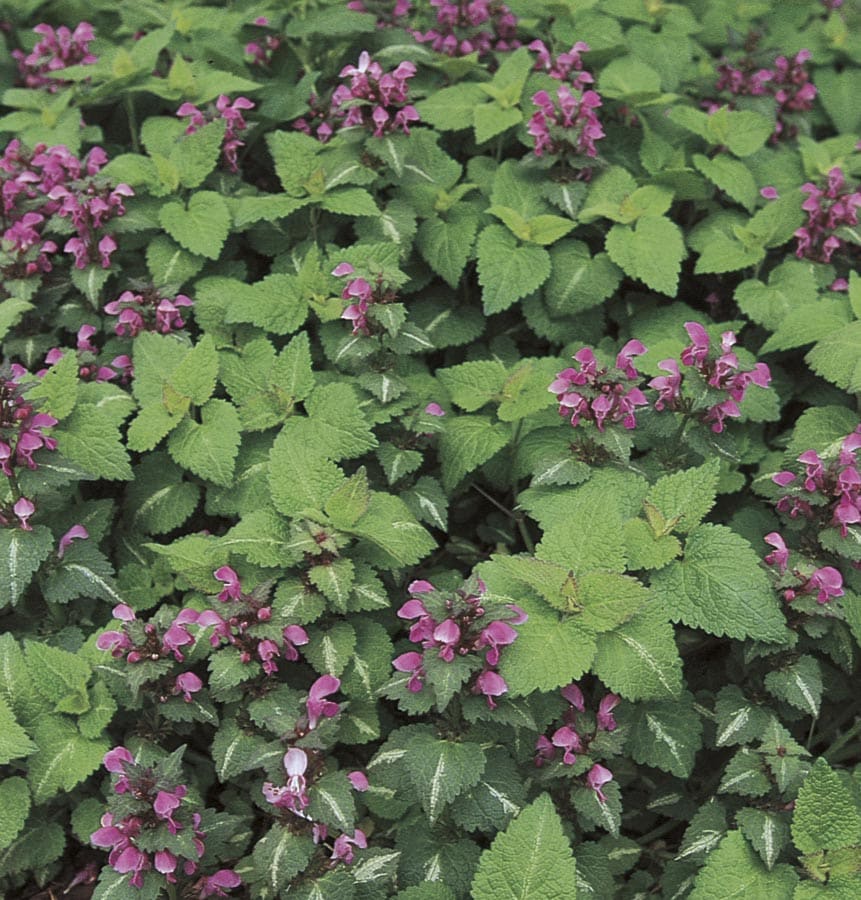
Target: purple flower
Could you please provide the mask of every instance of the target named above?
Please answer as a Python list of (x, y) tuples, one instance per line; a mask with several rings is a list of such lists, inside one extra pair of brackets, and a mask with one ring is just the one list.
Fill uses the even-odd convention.
[(177, 676), (172, 693), (177, 694), (182, 693), (185, 702), (192, 702), (192, 694), (201, 690), (203, 686), (201, 679), (194, 672), (186, 672)]
[(327, 674), (318, 678), (311, 687), (306, 703), (308, 719), (308, 730), (313, 730), (317, 725), (321, 716), (326, 717), (334, 717), (341, 709), (337, 703), (324, 699), (329, 695), (339, 690), (340, 686), (340, 679)]
[(474, 692), (484, 695), (486, 698), (490, 709), (495, 709), (497, 705), (492, 698), (500, 696), (508, 691), (508, 686), (502, 677), (496, 672), (492, 670), (485, 670), (477, 677)]
[(124, 746), (119, 746), (106, 753), (103, 759), (103, 764), (108, 772), (116, 774), (125, 774), (125, 765), (134, 763), (134, 758), (130, 752)]
[(455, 650), (461, 637), (461, 631), (458, 625), (454, 620), (449, 618), (438, 624), (432, 633), (432, 640), (435, 646), (441, 646), (439, 657), (447, 662), (451, 662), (454, 657)]
[(360, 771), (348, 772), (348, 777), (354, 790), (361, 792), (366, 792), (369, 788), (369, 783), (366, 775)]
[(478, 649), (485, 647), (490, 647), (485, 657), (486, 663), (490, 666), (496, 666), (499, 661), (499, 648), (513, 643), (518, 636), (517, 632), (504, 621), (495, 621), (488, 624), (481, 632), (475, 646)]
[(222, 869), (212, 875), (201, 878), (196, 884), (197, 896), (203, 900), (212, 896), (227, 897), (226, 891), (241, 885), (242, 881), (237, 873), (229, 869)]
[(812, 589), (817, 591), (817, 603), (824, 604), (835, 598), (844, 595), (842, 575), (838, 570), (827, 565), (815, 571), (811, 577), (809, 583)]
[(599, 730), (613, 731), (617, 728), (617, 724), (612, 714), (612, 710), (619, 704), (621, 698), (613, 693), (609, 693), (603, 697), (599, 704), (597, 716), (597, 723)]
[(299, 815), (304, 815), (303, 811), (308, 805), (310, 801), (307, 795), (305, 773), (307, 769), (308, 761), (306, 752), (299, 748), (291, 748), (284, 756), (283, 762), (288, 781), (284, 787), (275, 787), (270, 781), (263, 784), (263, 792), (268, 802), (280, 808), (288, 809)]
[(567, 700), (569, 704), (577, 710), (581, 712), (585, 711), (585, 706), (584, 697), (579, 687), (575, 682), (561, 689), (562, 697)]
[(228, 566), (223, 566), (214, 572), (214, 577), (218, 580), (225, 584), (225, 588), (218, 594), (218, 599), (223, 602), (230, 600), (236, 600), (240, 598), (242, 594), (240, 581), (236, 572)]
[(89, 533), (83, 525), (77, 524), (69, 529), (60, 539), (57, 554), (59, 559), (62, 559), (66, 551), (75, 539), (89, 539)]
[(309, 643), (309, 638), (307, 633), (301, 626), (295, 625), (289, 625), (284, 628), (282, 633), (284, 641), (284, 657), (290, 661), (296, 661), (300, 658), (296, 646), (303, 646)]
[(594, 764), (587, 774), (587, 781), (588, 785), (596, 794), (599, 800), (602, 804), (607, 802), (606, 797), (600, 789), (603, 785), (612, 780), (613, 776), (611, 771), (599, 764)]
[(423, 667), (423, 658), (421, 654), (415, 651), (411, 651), (398, 656), (393, 660), (392, 664), (396, 670), (410, 674), (410, 678), (407, 685), (409, 692), (416, 693), (422, 690), (425, 673)]
[(535, 750), (536, 748), (536, 755), (534, 759), (534, 765), (539, 768), (549, 761), (552, 761), (555, 756), (556, 751), (554, 746), (550, 740), (546, 735), (540, 735), (536, 741)]
[(179, 785), (172, 791), (159, 790), (153, 803), (153, 810), (158, 818), (167, 822), (169, 831), (173, 834), (177, 834), (184, 827), (173, 818), (173, 813), (182, 805), (182, 799), (187, 793), (185, 786)]
[(764, 557), (764, 560), (768, 565), (777, 567), (781, 574), (786, 571), (788, 560), (789, 552), (781, 535), (776, 532), (772, 532), (764, 536), (764, 541), (776, 549)]
[(352, 863), (354, 859), (354, 852), (353, 847), (357, 847), (363, 849), (367, 848), (367, 838), (363, 831), (356, 829), (352, 838), (345, 834), (341, 835), (334, 841), (330, 864), (334, 866), (338, 861), (348, 865)]
[(578, 734), (574, 729), (566, 725), (558, 729), (553, 735), (551, 739), (553, 746), (564, 749), (563, 762), (566, 765), (573, 765), (576, 761), (576, 756), (574, 751), (582, 752), (582, 743)]
[(434, 416), (439, 417), (445, 416), (445, 412), (440, 405), (434, 402), (432, 402), (427, 404), (424, 411), (426, 414)]

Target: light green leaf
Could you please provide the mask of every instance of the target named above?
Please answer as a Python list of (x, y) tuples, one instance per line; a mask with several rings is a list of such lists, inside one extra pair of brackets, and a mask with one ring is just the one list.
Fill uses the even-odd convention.
[(0, 695), (0, 764), (5, 765), (13, 759), (27, 756), (37, 748), (29, 738), (25, 730), (16, 722), (13, 712), (5, 699)]
[(652, 576), (652, 586), (669, 618), (720, 636), (725, 635), (738, 639), (751, 638), (764, 641), (785, 641), (787, 632), (785, 619), (776, 596), (756, 554), (745, 539), (724, 526), (700, 525), (691, 532), (686, 542), (683, 559), (672, 562)]
[(372, 492), (367, 511), (354, 524), (345, 530), (373, 544), (382, 553), (378, 555), (378, 564), (397, 567), (416, 564), (436, 547), (436, 542), (431, 536), (415, 519), (406, 504), (398, 497), (378, 492)]
[(673, 627), (652, 607), (613, 631), (599, 636), (593, 671), (610, 689), (631, 701), (677, 697), (682, 688), (682, 663), (675, 643)]
[(67, 350), (58, 362), (51, 366), (35, 386), (25, 392), (28, 400), (40, 400), (37, 411), (49, 414), (62, 421), (70, 414), (76, 403), (78, 392), (78, 368), (77, 353)]
[(715, 503), (719, 473), (719, 461), (714, 459), (699, 467), (688, 469), (660, 478), (650, 490), (646, 498), (646, 504), (650, 504), (660, 515), (666, 527), (660, 530), (666, 533), (672, 530), (682, 533), (688, 533), (699, 524)]
[(451, 288), (457, 287), (472, 250), (479, 222), (479, 217), (474, 210), (465, 205), (456, 205), (446, 212), (444, 217), (434, 216), (425, 219), (418, 228), (416, 245), (423, 258), (434, 271), (441, 276)]
[(740, 830), (751, 843), (762, 859), (767, 869), (771, 870), (784, 847), (790, 842), (790, 829), (786, 816), (781, 816), (779, 813), (747, 807), (738, 811), (736, 817)]
[(743, 896), (768, 898), (772, 900), (791, 900), (798, 877), (793, 869), (785, 864), (777, 865), (769, 872), (739, 831), (731, 831), (723, 839), (717, 849), (710, 854), (704, 867), (698, 875), (694, 889), (690, 895), (690, 900), (727, 900)]
[(27, 775), (36, 803), (42, 803), (61, 792), (69, 792), (101, 766), (103, 757), (111, 745), (105, 740), (89, 740), (82, 737), (75, 726), (66, 720), (52, 717), (42, 720), (33, 727), (32, 736), (39, 749), (29, 758)]
[(168, 445), (169, 453), (178, 464), (203, 478), (220, 485), (230, 485), (240, 442), (240, 422), (235, 407), (225, 400), (213, 399), (200, 408), (201, 424), (186, 417), (171, 435)]
[(805, 357), (806, 361), (816, 373), (839, 387), (854, 393), (861, 392), (861, 357), (857, 351), (861, 340), (861, 321), (856, 321), (821, 339)]
[[(31, 805), (29, 787), (24, 779), (16, 776), (3, 779), (0, 783), (0, 850), (9, 846), (14, 840), (24, 826)], [(0, 738), (0, 742), (5, 741), (5, 730)]]
[(478, 276), (482, 289), (483, 308), (487, 315), (505, 310), (517, 301), (538, 289), (551, 273), (551, 261), (549, 253), (541, 247), (520, 245), (515, 237), (502, 225), (489, 225), (480, 233), (477, 244)]
[(675, 296), (681, 264), (687, 254), (681, 231), (677, 225), (664, 216), (649, 215), (638, 219), (634, 228), (615, 224), (607, 235), (605, 244), (607, 252), (613, 262), (629, 275), (644, 282), (648, 287), (672, 297)]
[(497, 398), (507, 377), (506, 368), (498, 359), (472, 361), (436, 371), (436, 375), (454, 403), (468, 412), (473, 412)]
[(133, 476), (117, 424), (100, 414), (96, 405), (78, 404), (56, 435), (58, 448), (64, 457), (78, 464), (94, 477), (110, 480), (131, 480)]
[(160, 210), (159, 221), (165, 231), (183, 247), (192, 253), (212, 259), (217, 259), (230, 230), (230, 213), (224, 198), (218, 193), (211, 191), (198, 191), (192, 195), (186, 208), (181, 202), (173, 201), (166, 204)]
[(211, 335), (204, 335), (192, 349), (183, 358), (179, 364), (172, 372), (167, 383), (182, 396), (188, 398), (194, 405), (201, 406), (211, 397), (215, 387), (218, 370), (218, 355)]
[(278, 897), (287, 889), (294, 877), (305, 869), (315, 850), (315, 845), (309, 835), (295, 835), (287, 827), (276, 824), (256, 844), (253, 851), (253, 870), (258, 884), (265, 887), (267, 897)]
[(491, 845), (482, 855), (471, 889), (471, 896), (478, 900), (569, 900), (576, 896), (576, 866), (561, 820), (548, 794), (542, 794), (519, 814), (503, 833), (498, 834)]
[(802, 854), (811, 854), (821, 850), (834, 850), (861, 844), (861, 815), (852, 793), (849, 789), (823, 758), (819, 758), (798, 793), (791, 827), (793, 841)]
[(440, 450), (442, 461), (443, 485), (447, 491), (451, 491), (464, 476), (473, 471), (488, 460), (508, 442), (508, 430), (506, 426), (495, 423), (487, 416), (461, 416), (446, 422), (445, 429), (440, 442)]
[(577, 314), (600, 304), (616, 290), (623, 275), (606, 253), (599, 253), (593, 257), (587, 245), (579, 241), (567, 240), (557, 245), (550, 251), (552, 263), (551, 275), (544, 288), (544, 293), (547, 304), (556, 313), (568, 315)]

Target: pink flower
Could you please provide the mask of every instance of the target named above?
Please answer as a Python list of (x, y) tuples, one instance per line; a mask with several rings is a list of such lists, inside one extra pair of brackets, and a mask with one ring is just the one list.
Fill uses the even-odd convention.
[(108, 772), (116, 774), (125, 774), (125, 765), (134, 763), (134, 758), (130, 752), (125, 747), (119, 746), (106, 753), (103, 759), (103, 764)]
[(351, 864), (354, 859), (354, 854), (353, 847), (357, 847), (364, 850), (367, 846), (367, 839), (363, 831), (356, 829), (352, 838), (345, 834), (341, 835), (334, 841), (330, 864), (333, 865), (338, 862), (342, 862), (347, 865)]
[(192, 694), (201, 690), (203, 686), (201, 679), (194, 672), (186, 672), (181, 674), (176, 678), (173, 690), (174, 694), (182, 693), (185, 702), (192, 702)]
[(827, 565), (815, 571), (810, 579), (811, 588), (818, 590), (817, 603), (824, 604), (835, 598), (844, 595), (842, 575), (838, 570)]
[(490, 647), (485, 657), (486, 663), (490, 666), (496, 666), (499, 661), (499, 648), (513, 643), (519, 635), (510, 625), (503, 621), (494, 621), (482, 630), (475, 645), (476, 649), (484, 647)]
[(785, 572), (788, 561), (789, 552), (781, 535), (776, 532), (772, 532), (764, 536), (764, 541), (771, 546), (775, 548), (774, 551), (765, 556), (764, 560), (768, 565), (776, 567), (781, 573)]
[(195, 885), (198, 892), (198, 897), (204, 900), (212, 896), (227, 897), (227, 891), (243, 884), (240, 876), (230, 869), (222, 869), (212, 875), (201, 878)]
[(214, 572), (214, 577), (218, 580), (225, 584), (225, 588), (218, 594), (218, 599), (223, 602), (230, 600), (236, 600), (240, 598), (242, 593), (239, 578), (236, 572), (228, 566), (223, 566)]
[(66, 551), (75, 539), (88, 539), (89, 535), (86, 529), (83, 525), (78, 524), (71, 527), (60, 539), (58, 547), (58, 558), (62, 559)]
[(328, 674), (318, 678), (311, 687), (306, 702), (308, 721), (308, 729), (313, 730), (317, 725), (321, 716), (326, 717), (334, 717), (341, 710), (337, 703), (324, 699), (329, 695), (339, 690), (340, 686), (340, 680)]
[(492, 670), (485, 670), (476, 678), (475, 692), (480, 693), (486, 697), (488, 705), (490, 709), (495, 709), (497, 705), (493, 699), (507, 692), (508, 688), (507, 684), (501, 676), (496, 672)]
[(612, 780), (613, 776), (611, 771), (599, 764), (594, 764), (587, 774), (587, 781), (588, 785), (596, 794), (600, 803), (607, 803), (606, 797), (600, 789), (603, 785)]
[(18, 519), (21, 529), (27, 531), (31, 531), (33, 527), (29, 525), (29, 519), (35, 512), (36, 508), (32, 501), (25, 497), (20, 497), (13, 506), (13, 511)]
[(309, 638), (305, 629), (297, 625), (289, 625), (284, 628), (282, 634), (284, 641), (284, 657), (290, 661), (296, 661), (300, 658), (296, 646), (303, 646), (309, 643)]
[(617, 726), (615, 719), (612, 714), (612, 710), (619, 704), (621, 698), (613, 693), (609, 693), (603, 697), (599, 704), (597, 716), (597, 723), (599, 730), (614, 731)]
[(440, 417), (445, 416), (445, 412), (440, 405), (434, 402), (430, 402), (425, 408), (424, 412), (429, 415)]
[(582, 692), (575, 682), (561, 689), (561, 693), (564, 699), (566, 699), (570, 705), (582, 713), (585, 709), (585, 704)]
[(566, 725), (558, 729), (553, 735), (551, 739), (553, 746), (564, 749), (563, 762), (566, 765), (573, 765), (576, 761), (576, 756), (574, 750), (578, 752), (582, 751), (582, 744), (578, 733), (572, 728)]
[(423, 658), (421, 654), (414, 651), (410, 651), (395, 658), (392, 663), (395, 669), (411, 675), (407, 685), (409, 692), (416, 693), (422, 690), (425, 673), (423, 667)]
[(437, 625), (432, 634), (432, 639), (436, 646), (442, 646), (439, 657), (448, 662), (453, 661), (456, 646), (460, 640), (461, 634), (460, 628), (454, 620), (449, 618)]
[(283, 764), (288, 777), (285, 787), (275, 787), (269, 782), (264, 783), (263, 792), (268, 802), (278, 807), (288, 809), (299, 815), (304, 815), (303, 811), (310, 802), (306, 789), (305, 773), (307, 769), (308, 761), (306, 752), (299, 748), (292, 748), (284, 755)]

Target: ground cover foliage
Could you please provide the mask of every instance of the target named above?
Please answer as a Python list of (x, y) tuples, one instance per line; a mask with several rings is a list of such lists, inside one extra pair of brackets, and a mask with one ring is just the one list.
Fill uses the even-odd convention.
[(0, 888), (10, 897), (69, 895), (107, 900), (220, 897), (446, 900), (453, 898), (854, 898), (861, 894), (861, 772), (858, 768), (861, 521), (861, 288), (858, 217), (861, 206), (861, 6), (855, 1), (581, 0), (216, 3), (15, 0), (2, 8), (0, 403)]

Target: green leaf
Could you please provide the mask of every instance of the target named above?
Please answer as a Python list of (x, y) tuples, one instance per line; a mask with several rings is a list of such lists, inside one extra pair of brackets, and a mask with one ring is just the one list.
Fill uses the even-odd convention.
[(201, 406), (209, 400), (215, 388), (218, 369), (218, 355), (211, 335), (204, 335), (192, 349), (183, 358), (179, 364), (171, 373), (167, 383), (182, 396), (188, 398), (195, 406)]
[(204, 260), (189, 253), (165, 235), (157, 235), (148, 245), (146, 251), (147, 266), (152, 277), (153, 283), (160, 287), (172, 286), (178, 288), (199, 273), (204, 264)]
[(757, 809), (750, 807), (745, 807), (736, 814), (736, 819), (741, 831), (759, 854), (767, 869), (773, 869), (776, 861), (784, 847), (790, 842), (790, 829), (786, 817), (774, 812)]
[(69, 792), (101, 766), (103, 757), (111, 745), (105, 740), (89, 740), (82, 737), (75, 726), (64, 720), (53, 717), (44, 719), (34, 726), (32, 736), (39, 749), (29, 758), (27, 777), (30, 784), (35, 802), (42, 803), (61, 792)]
[(755, 180), (747, 166), (741, 162), (722, 155), (717, 156), (711, 159), (700, 154), (695, 154), (692, 159), (696, 167), (701, 172), (721, 190), (734, 200), (743, 206), (750, 212), (754, 210), (759, 196)]
[(508, 374), (504, 365), (498, 359), (467, 362), (437, 371), (436, 375), (455, 404), (468, 412), (473, 412), (498, 398)]
[(644, 519), (629, 519), (624, 525), (625, 548), (628, 559), (628, 570), (635, 571), (642, 569), (661, 569), (681, 553), (681, 543), (675, 535), (667, 534), (656, 536), (651, 526)]
[(30, 678), (37, 689), (46, 699), (56, 704), (69, 694), (80, 693), (86, 696), (86, 686), (91, 674), (90, 665), (79, 655), (36, 641), (25, 641), (27, 671)]
[(818, 660), (809, 655), (804, 655), (787, 665), (767, 673), (765, 677), (765, 686), (769, 693), (814, 717), (818, 716), (822, 697), (823, 685), (821, 669)]
[(182, 481), (182, 470), (163, 452), (146, 455), (134, 471), (134, 479), (127, 489), (126, 496), (131, 514), (131, 523), (136, 529), (149, 534), (164, 534), (182, 525), (197, 507), (200, 495), (200, 487), (190, 482)]
[(576, 782), (571, 792), (571, 797), (581, 825), (585, 829), (590, 826), (599, 827), (607, 831), (614, 837), (618, 838), (620, 833), (622, 808), (620, 787), (615, 780), (604, 785), (602, 790), (606, 800), (602, 801), (598, 798), (597, 793), (587, 786)]
[(0, 529), (0, 602), (15, 604), (23, 595), (36, 571), (54, 549), (54, 541), (50, 531), (44, 526), (36, 526), (30, 531), (13, 528)]
[(233, 405), (224, 400), (214, 399), (207, 402), (200, 410), (202, 422), (198, 423), (189, 418), (184, 419), (171, 435), (168, 444), (168, 450), (177, 463), (195, 474), (216, 484), (230, 486), (241, 437), (239, 417)]
[(204, 125), (190, 135), (184, 135), (170, 153), (170, 161), (176, 166), (181, 185), (186, 188), (197, 188), (214, 169), (220, 157), (225, 134), (225, 120), (217, 119)]
[(320, 202), (321, 207), (326, 210), (335, 213), (354, 217), (369, 216), (377, 217), (381, 214), (371, 194), (362, 188), (353, 187), (351, 188), (343, 188), (324, 195)]
[(708, 855), (720, 842), (727, 831), (726, 812), (723, 806), (712, 797), (692, 817), (683, 837), (676, 860), (687, 860), (700, 864), (706, 861)]
[(741, 157), (749, 156), (761, 148), (774, 131), (774, 123), (768, 118), (752, 111), (736, 111), (723, 107), (709, 115), (707, 125), (710, 138), (712, 143), (726, 146), (735, 155)]
[(599, 253), (593, 257), (587, 245), (579, 241), (567, 240), (553, 247), (550, 252), (552, 263), (551, 275), (544, 288), (545, 299), (551, 309), (561, 315), (574, 315), (598, 305), (608, 298), (617, 288), (622, 274), (606, 253)]
[(461, 795), (451, 811), (452, 816), (459, 827), (471, 831), (497, 832), (506, 828), (513, 816), (519, 815), (525, 804), (527, 794), (519, 773), (517, 765), (504, 747), (492, 747), (487, 750), (487, 765), (480, 781)]
[(723, 839), (718, 848), (709, 855), (704, 868), (700, 870), (693, 890), (690, 895), (691, 900), (727, 900), (741, 896), (770, 898), (768, 900), (791, 900), (798, 877), (791, 867), (783, 864), (775, 866), (771, 871), (767, 870), (756, 854), (747, 843), (740, 831), (731, 831)]
[(489, 225), (480, 233), (477, 244), (478, 276), (482, 289), (483, 312), (490, 314), (503, 311), (520, 299), (536, 291), (551, 273), (551, 259), (549, 253), (541, 247), (519, 245), (517, 239), (502, 225)]
[(230, 229), (230, 213), (224, 198), (218, 193), (211, 191), (199, 191), (192, 195), (187, 207), (180, 202), (172, 201), (162, 207), (159, 214), (159, 222), (166, 232), (188, 251), (212, 259), (217, 259), (226, 240)]
[(682, 233), (678, 226), (665, 216), (648, 215), (638, 219), (634, 228), (615, 224), (607, 235), (605, 246), (610, 259), (631, 277), (638, 279), (654, 290), (672, 297), (676, 294), (681, 264), (686, 255)]
[(821, 850), (832, 850), (858, 845), (861, 841), (861, 814), (852, 792), (823, 758), (819, 758), (798, 792), (791, 826), (793, 842), (802, 854), (811, 854)]
[(416, 108), (423, 122), (426, 122), (441, 131), (454, 131), (469, 128), (474, 124), (474, 109), (488, 98), (478, 83), (464, 82), (435, 91), (426, 99), (416, 104)]
[(615, 59), (602, 70), (599, 83), (600, 92), (612, 98), (626, 98), (635, 100), (643, 95), (656, 94), (661, 93), (661, 79), (659, 73), (642, 61), (632, 56)]
[(8, 297), (0, 302), (0, 340), (2, 340), (6, 335), (18, 322), (24, 313), (33, 308), (32, 304), (22, 299)]
[(4, 765), (17, 758), (27, 756), (37, 748), (29, 738), (25, 730), (16, 722), (13, 712), (5, 699), (0, 695), (0, 764)]
[(303, 654), (318, 673), (329, 674), (339, 677), (350, 662), (356, 645), (356, 635), (352, 625), (344, 621), (338, 621), (321, 628), (307, 628), (310, 643), (303, 647)]
[(506, 682), (511, 696), (527, 696), (535, 691), (551, 691), (577, 680), (589, 669), (595, 654), (595, 637), (581, 625), (576, 618), (564, 617), (540, 604), (520, 596), (518, 602), (529, 616), (528, 621), (517, 627), (518, 639), (502, 653), (499, 666), (500, 673)]
[(745, 744), (761, 736), (768, 723), (770, 715), (767, 711), (748, 700), (737, 685), (727, 685), (720, 690), (715, 705), (715, 712), (717, 728), (715, 742), (718, 747)]
[(277, 273), (269, 275), (257, 282), (248, 285), (237, 282), (225, 318), (228, 323), (249, 322), (273, 334), (289, 334), (300, 328), (307, 315), (308, 305), (301, 289), (298, 276)]
[(813, 349), (806, 355), (805, 360), (816, 373), (839, 387), (854, 393), (861, 391), (861, 361), (857, 352), (861, 335), (861, 321), (855, 321), (819, 341)]
[(490, 417), (472, 415), (455, 418), (445, 422), (445, 430), (440, 441), (440, 451), (442, 462), (443, 485), (447, 491), (451, 491), (463, 477), (473, 471), (486, 462), (498, 451), (507, 444), (509, 437), (507, 426), (492, 422)]
[(660, 514), (665, 527), (661, 532), (666, 533), (672, 530), (682, 533), (688, 533), (699, 524), (714, 504), (717, 491), (720, 465), (718, 459), (713, 459), (702, 466), (685, 470), (660, 478), (650, 490), (645, 502)]
[(692, 774), (696, 754), (701, 746), (702, 721), (693, 706), (693, 696), (683, 691), (676, 700), (634, 705), (630, 715), (623, 715), (622, 722), (631, 728), (626, 747), (635, 761), (641, 764), (656, 767), (682, 778), (688, 778)]
[(301, 553), (288, 547), (291, 537), (288, 525), (284, 518), (270, 508), (252, 509), (244, 514), (239, 522), (228, 531), (219, 541), (219, 546), (244, 557), (254, 564), (264, 566), (283, 567), (296, 561)]
[(40, 400), (37, 411), (49, 414), (62, 421), (70, 414), (76, 403), (78, 391), (78, 362), (76, 353), (67, 350), (60, 360), (49, 368), (36, 385), (26, 392), (27, 400)]
[(310, 802), (307, 812), (314, 821), (323, 823), (342, 832), (352, 832), (355, 826), (356, 812), (352, 786), (345, 771), (337, 771), (324, 776), (315, 783), (313, 789), (309, 792)]
[(762, 754), (754, 751), (748, 747), (744, 747), (735, 753), (726, 766), (717, 793), (729, 793), (749, 797), (761, 797), (767, 794), (771, 789), (771, 782), (768, 775)]
[(673, 627), (651, 607), (614, 631), (598, 636), (593, 672), (613, 691), (630, 701), (678, 697), (682, 688), (682, 664), (675, 642)]
[(308, 333), (303, 331), (295, 335), (280, 353), (272, 371), (272, 384), (295, 401), (305, 400), (310, 394), (315, 386)]
[(100, 736), (102, 732), (111, 722), (118, 708), (117, 704), (109, 690), (102, 681), (97, 681), (93, 686), (90, 692), (89, 703), (90, 708), (78, 718), (78, 724), (81, 734), (86, 738), (94, 739)]
[(331, 519), (336, 528), (349, 528), (367, 511), (371, 495), (369, 490), (367, 474), (363, 468), (348, 479), (329, 496), (324, 508), (325, 512)]
[(414, 735), (407, 745), (407, 755), (404, 761), (412, 784), (431, 823), (437, 820), (445, 807), (466, 789), (477, 784), (484, 770), (486, 759), (483, 749), (477, 743), (440, 740), (429, 734)]
[(479, 217), (472, 208), (465, 205), (456, 205), (443, 216), (433, 216), (424, 220), (418, 228), (416, 245), (422, 257), (435, 272), (452, 288), (456, 288), (472, 251), (479, 222)]
[(305, 510), (321, 510), (327, 499), (345, 480), (343, 473), (334, 463), (320, 453), (314, 423), (306, 419), (295, 419), (287, 422), (273, 444), (270, 456), (270, 473), (269, 478), (272, 500), (278, 510), (286, 515), (295, 515)]
[(253, 856), (253, 870), (255, 877), (255, 882), (267, 891), (267, 896), (278, 897), (287, 889), (295, 876), (305, 869), (315, 850), (315, 845), (309, 835), (295, 835), (285, 826), (276, 824), (254, 845)]
[(133, 475), (117, 424), (100, 413), (97, 405), (78, 404), (56, 435), (58, 448), (64, 457), (78, 464), (94, 477), (112, 480), (131, 480)]
[(406, 504), (398, 497), (378, 492), (373, 492), (366, 512), (354, 524), (345, 530), (373, 544), (381, 552), (377, 560), (380, 565), (396, 567), (416, 564), (436, 547), (436, 542), (431, 536), (415, 519)]
[[(65, 829), (58, 823), (53, 822), (37, 825), (24, 830), (7, 848), (0, 852), (0, 872), (6, 875), (35, 868), (43, 869), (62, 855), (66, 842)], [(145, 900), (155, 900), (151, 895)]]
[(621, 572), (625, 569), (624, 544), (622, 538), (622, 517), (614, 497), (600, 498), (600, 492), (588, 485), (566, 492), (567, 499), (565, 515), (542, 522), (544, 532), (541, 542), (536, 548), (536, 556), (572, 569), (576, 576), (591, 570), (599, 570)]
[(498, 834), (489, 848), (482, 854), (471, 890), (471, 896), (477, 900), (567, 900), (576, 896), (576, 866), (562, 822), (548, 794), (542, 794), (519, 814), (503, 833)]
[(861, 71), (853, 67), (847, 67), (839, 72), (822, 66), (816, 74), (816, 85), (819, 98), (838, 132), (853, 135), (861, 129), (861, 112), (857, 100), (861, 92)]
[(239, 774), (268, 765), (274, 760), (279, 760), (283, 755), (283, 751), (277, 743), (270, 743), (258, 734), (248, 733), (239, 728), (234, 720), (227, 719), (215, 734), (212, 743), (212, 755), (215, 773), (221, 783), (228, 783)]
[(700, 525), (691, 532), (686, 541), (683, 560), (673, 562), (652, 576), (652, 586), (670, 619), (720, 636), (725, 635), (738, 639), (751, 638), (756, 640), (781, 642), (787, 640), (785, 619), (774, 591), (757, 555), (745, 539), (724, 526)]
[[(29, 787), (24, 779), (16, 776), (3, 779), (0, 783), (0, 850), (9, 846), (15, 839), (24, 826), (31, 805)], [(4, 731), (0, 741), (4, 741), (6, 736)]]
[(523, 120), (523, 115), (518, 107), (503, 108), (495, 102), (477, 105), (474, 110), (473, 121), (476, 143), (481, 144), (517, 125)]

